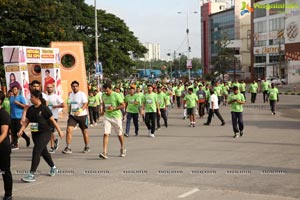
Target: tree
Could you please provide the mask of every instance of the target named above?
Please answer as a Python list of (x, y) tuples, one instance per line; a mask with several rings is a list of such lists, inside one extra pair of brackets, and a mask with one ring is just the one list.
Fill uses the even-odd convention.
[[(85, 61), (87, 69), (94, 68), (95, 54), (95, 42), (94, 7), (88, 5), (82, 0), (13, 0), (0, 0), (0, 46), (7, 45), (33, 46), (48, 47), (51, 41), (83, 41), (85, 56)], [(130, 72), (131, 67), (134, 63), (131, 57), (143, 57), (143, 54), (147, 52), (146, 48), (142, 45), (122, 20), (114, 15), (109, 14), (102, 10), (98, 10), (99, 44), (99, 56), (102, 63), (105, 73), (117, 73), (122, 69), (126, 72)], [(0, 54), (0, 66), (3, 72), (2, 58), (2, 54)]]
[(212, 58), (212, 62), (214, 65), (215, 66), (213, 72), (212, 70), (212, 75), (216, 77), (220, 75), (222, 75), (224, 80), (224, 74), (230, 69), (231, 69), (233, 64), (236, 59), (234, 55), (234, 49), (230, 48), (228, 48), (228, 46), (230, 43), (230, 41), (226, 32), (221, 32), (221, 39), (217, 41), (216, 48), (217, 46), (218, 52), (217, 56)]

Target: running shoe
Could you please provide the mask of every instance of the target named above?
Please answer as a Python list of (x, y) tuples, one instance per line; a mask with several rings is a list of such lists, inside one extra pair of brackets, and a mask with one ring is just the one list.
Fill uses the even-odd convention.
[(83, 151), (83, 153), (87, 153), (90, 152), (90, 148), (89, 147), (85, 147)]
[(54, 150), (56, 151), (58, 149), (59, 145), (59, 141), (60, 140), (56, 139), (54, 141)]
[(54, 147), (51, 147), (49, 151), (49, 153), (54, 154), (55, 152), (55, 151)]
[(35, 175), (31, 173), (28, 173), (28, 174), (21, 179), (21, 180), (25, 182), (30, 182), (28, 183), (32, 182), (35, 182)]
[(109, 159), (108, 158), (107, 154), (103, 153), (100, 153), (99, 156), (99, 158), (105, 159)]
[(128, 151), (124, 148), (122, 149), (120, 149), (120, 157), (125, 157), (126, 155), (126, 151)]
[(71, 148), (66, 147), (62, 152), (62, 153), (67, 154), (71, 154), (72, 152)]
[(55, 176), (58, 170), (56, 166), (52, 166), (54, 167), (51, 167), (49, 174), (51, 176)]

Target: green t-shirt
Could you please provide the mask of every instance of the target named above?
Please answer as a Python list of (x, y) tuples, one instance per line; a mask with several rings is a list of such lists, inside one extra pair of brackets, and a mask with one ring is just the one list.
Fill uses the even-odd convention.
[(241, 92), (245, 92), (246, 90), (246, 83), (240, 83), (240, 88), (239, 88)]
[(140, 104), (139, 96), (137, 94), (133, 94), (133, 95), (128, 94), (127, 96), (126, 94), (125, 101), (127, 105), (126, 112), (131, 113), (137, 113), (139, 112), (138, 108)]
[(157, 93), (157, 101), (159, 105), (160, 110), (161, 109), (166, 107), (166, 102), (165, 104), (166, 98), (166, 94), (162, 92), (161, 93)]
[(97, 100), (97, 105), (100, 105), (101, 103), (101, 97), (100, 93), (97, 93), (95, 96)]
[(97, 104), (98, 101), (96, 96), (89, 96), (88, 99), (88, 106), (91, 107), (97, 107), (98, 103)]
[(269, 96), (269, 100), (278, 100), (278, 94), (279, 92), (277, 88), (275, 87), (273, 88), (269, 88), (268, 92)]
[(138, 97), (139, 105), (140, 107), (142, 104), (142, 99), (144, 95), (142, 92), (141, 92), (134, 94)]
[(183, 91), (182, 87), (178, 88), (178, 87), (173, 91), (175, 92), (175, 96), (181, 96), (182, 91)]
[(270, 83), (268, 81), (264, 81), (262, 84), (262, 91), (268, 91)]
[(157, 107), (156, 102), (157, 104), (157, 94), (152, 92), (151, 94), (148, 93), (143, 96), (143, 100), (142, 101), (145, 105), (145, 111), (146, 113), (151, 112), (157, 112)]
[(171, 92), (166, 92), (165, 95), (166, 102), (166, 106), (167, 106), (171, 105), (171, 101), (170, 100), (171, 96)]
[(250, 94), (251, 93), (257, 93), (258, 85), (257, 83), (253, 83), (255, 84), (251, 83), (249, 87)]
[(8, 97), (4, 98), (4, 100), (2, 104), (2, 106), (10, 115), (10, 102), (8, 98), (6, 98)]
[(222, 94), (224, 95), (228, 95), (229, 88), (227, 84), (225, 87), (225, 84), (222, 88)]
[[(119, 93), (113, 92), (109, 95), (108, 95), (105, 93), (103, 93), (102, 98), (104, 106), (105, 110), (106, 109), (110, 106), (112, 106), (114, 108), (118, 106), (122, 103), (124, 102), (123, 99)], [(120, 110), (119, 109), (117, 110), (109, 111), (105, 111), (105, 116), (109, 118), (121, 119), (122, 118), (122, 114)]]
[(217, 96), (221, 96), (221, 86), (215, 86), (214, 89), (214, 91)]
[[(243, 105), (237, 102), (233, 102), (232, 104), (231, 102), (231, 111), (234, 112), (243, 112)], [(236, 94), (232, 93), (234, 94), (229, 95), (228, 100), (229, 101), (231, 101), (235, 99), (239, 101), (245, 101), (244, 95), (240, 93)]]
[(198, 99), (197, 95), (195, 93), (189, 94), (189, 93), (185, 95), (184, 99), (186, 102), (187, 108), (192, 108), (196, 107), (196, 102), (197, 104)]

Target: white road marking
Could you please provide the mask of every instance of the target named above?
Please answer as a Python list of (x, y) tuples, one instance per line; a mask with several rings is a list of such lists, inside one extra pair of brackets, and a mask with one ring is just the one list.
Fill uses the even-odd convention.
[(197, 188), (195, 188), (177, 197), (180, 198), (186, 198), (186, 197), (191, 195), (199, 191), (199, 189)]

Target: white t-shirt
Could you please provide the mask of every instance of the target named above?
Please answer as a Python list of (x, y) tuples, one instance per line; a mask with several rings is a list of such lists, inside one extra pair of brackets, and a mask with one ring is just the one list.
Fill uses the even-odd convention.
[[(81, 109), (84, 103), (88, 103), (88, 101), (87, 97), (85, 93), (78, 91), (80, 92), (74, 93), (72, 92), (70, 95), (69, 99), (70, 99), (71, 112), (69, 113), (72, 115), (80, 109)], [(87, 115), (87, 110), (85, 109), (78, 115), (81, 116)]]
[(48, 106), (51, 111), (53, 114), (54, 119), (58, 119), (59, 113), (59, 109), (61, 108), (53, 108), (53, 106), (56, 106), (62, 104), (64, 102), (61, 97), (56, 94), (50, 94), (52, 95), (47, 95), (48, 101)]
[[(218, 101), (218, 97), (214, 94), (213, 93), (210, 97), (210, 109), (215, 109), (219, 109)], [(212, 103), (213, 101), (213, 106), (215, 107), (212, 108)]]

